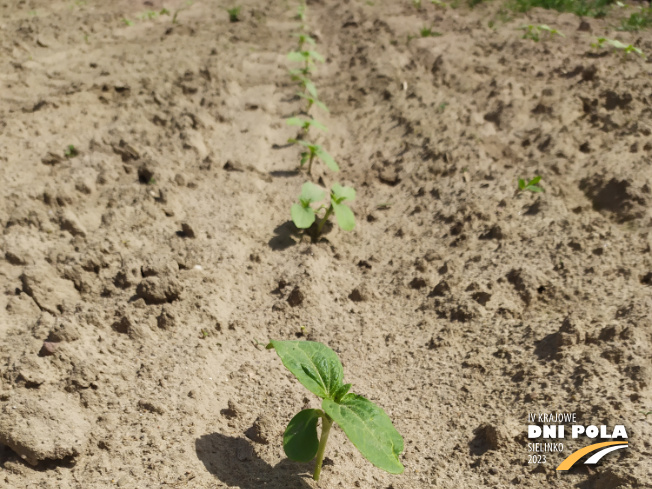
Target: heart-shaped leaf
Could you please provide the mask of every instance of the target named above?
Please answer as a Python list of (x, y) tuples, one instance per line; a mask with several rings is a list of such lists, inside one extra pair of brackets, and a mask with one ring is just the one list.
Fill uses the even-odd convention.
[(343, 430), (347, 436), (365, 458), (378, 467), (391, 473), (397, 474), (403, 472), (404, 468), (398, 458), (404, 447), (403, 439), (394, 427), (389, 417), (380, 407), (363, 397), (355, 394), (346, 394), (339, 403), (326, 398), (322, 403), (322, 407), (326, 414), (332, 418)]
[(292, 418), (285, 431), (283, 439), (283, 445), (286, 455), (291, 459), (300, 462), (308, 462), (316, 456), (319, 445), (319, 441), (317, 433), (317, 423), (323, 412), (316, 409), (307, 409), (301, 411)]
[(355, 199), (356, 193), (354, 188), (350, 187), (343, 186), (338, 183), (334, 183), (332, 186), (332, 193), (337, 201), (339, 203), (345, 200), (353, 201)]
[(311, 203), (320, 201), (324, 199), (325, 193), (323, 189), (316, 185), (310, 182), (307, 182), (303, 184), (300, 196), (300, 201)]
[(302, 62), (309, 56), (307, 52), (303, 52), (295, 51), (296, 52), (291, 52), (287, 54), (288, 60), (289, 60), (293, 62)]
[(352, 211), (349, 207), (344, 204), (337, 203), (334, 201), (332, 201), (332, 205), (336, 218), (338, 224), (341, 229), (345, 231), (350, 231), (354, 229), (355, 225), (355, 219), (354, 215)]
[(267, 349), (274, 348), (287, 369), (295, 375), (302, 385), (316, 395), (322, 398), (333, 398), (342, 385), (343, 369), (337, 354), (332, 350), (319, 342), (305, 341), (278, 341), (274, 340), (267, 345)]
[(287, 119), (286, 120), (286, 124), (290, 126), (301, 126), (305, 123), (304, 122), (301, 118), (297, 117), (291, 117)]
[(306, 229), (310, 227), (314, 222), (316, 217), (314, 211), (311, 207), (302, 205), (303, 204), (294, 203), (291, 208), (291, 217), (293, 221), (297, 228), (302, 229)]

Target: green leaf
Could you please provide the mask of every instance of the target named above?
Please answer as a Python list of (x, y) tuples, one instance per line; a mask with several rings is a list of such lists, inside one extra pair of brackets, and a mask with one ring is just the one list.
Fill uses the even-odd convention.
[(301, 201), (311, 202), (310, 203), (319, 201), (324, 199), (325, 193), (323, 189), (316, 185), (311, 182), (307, 182), (303, 184), (300, 196)]
[(345, 200), (354, 201), (356, 194), (355, 189), (351, 187), (342, 186), (338, 183), (334, 183), (332, 186), (332, 192), (339, 203)]
[(311, 50), (307, 51), (307, 52), (310, 57), (320, 62), (324, 62), (324, 57), (319, 53), (315, 51)]
[(312, 152), (317, 152), (317, 151), (322, 148), (318, 145), (309, 142), (304, 140), (298, 140), (298, 143), (303, 146), (307, 148)]
[(524, 190), (526, 186), (526, 183), (524, 179), (519, 179), (518, 182), (518, 186), (520, 190)]
[(365, 398), (354, 394), (346, 394), (339, 404), (326, 398), (322, 403), (322, 407), (326, 414), (332, 418), (343, 430), (347, 436), (365, 458), (378, 467), (391, 473), (398, 474), (403, 472), (404, 468), (398, 458), (404, 448), (403, 439), (394, 427), (389, 417), (381, 408)]
[(338, 224), (341, 229), (345, 231), (350, 231), (354, 229), (355, 225), (355, 219), (354, 215), (352, 211), (347, 205), (335, 202), (334, 200), (331, 201), (336, 218)]
[(303, 204), (294, 203), (291, 208), (291, 217), (293, 221), (297, 228), (302, 229), (306, 229), (310, 227), (314, 222), (316, 217), (314, 211), (311, 207), (302, 205)]
[(319, 342), (305, 341), (270, 341), (266, 348), (274, 348), (288, 370), (294, 374), (303, 386), (321, 398), (333, 398), (335, 394), (342, 385), (343, 369), (337, 354), (332, 350)]
[(305, 121), (298, 117), (291, 117), (286, 120), (286, 124), (290, 126), (303, 126), (304, 122)]
[(313, 119), (311, 119), (308, 121), (309, 125), (324, 131), (326, 132), (329, 130), (323, 124)]
[(307, 409), (301, 411), (292, 418), (284, 432), (283, 441), (284, 450), (288, 458), (300, 462), (308, 462), (316, 456), (319, 445), (319, 441), (317, 433), (317, 422), (324, 412), (316, 409)]
[(339, 171), (339, 167), (331, 155), (324, 150), (323, 148), (319, 147), (316, 152), (317, 156), (326, 164), (328, 168), (335, 172)]
[(541, 187), (533, 185), (529, 185), (524, 189), (527, 190), (528, 190), (534, 193), (544, 192), (543, 191), (543, 189)]
[(352, 386), (352, 384), (348, 383), (350, 384), (344, 384), (336, 393), (334, 397), (334, 401), (338, 403), (340, 402), (342, 398), (346, 395)]
[(534, 185), (538, 184), (542, 177), (541, 176), (537, 176), (533, 178), (533, 179), (528, 182), (528, 186), (533, 185)]
[(309, 157), (309, 153), (307, 152), (302, 152), (301, 155), (300, 166), (302, 166), (308, 161)]
[(293, 37), (298, 37), (300, 40), (300, 42), (305, 42), (314, 46), (316, 42), (314, 38), (313, 38), (307, 34), (301, 33), (295, 33), (291, 35), (295, 36)]
[(314, 97), (317, 97), (317, 91), (316, 87), (313, 82), (307, 79), (303, 79), (303, 84), (308, 92), (309, 93)]
[(287, 57), (289, 58), (287, 59), (293, 62), (303, 62), (305, 59), (307, 55), (302, 52), (297, 51), (293, 51), (293, 52), (288, 53)]
[(329, 110), (327, 106), (322, 102), (316, 99), (314, 99), (313, 102), (314, 104), (323, 110), (327, 112), (329, 112)]

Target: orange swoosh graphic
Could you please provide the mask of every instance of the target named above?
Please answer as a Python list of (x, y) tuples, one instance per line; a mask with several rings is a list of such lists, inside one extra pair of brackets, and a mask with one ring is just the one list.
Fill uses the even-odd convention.
[(604, 442), (591, 445), (578, 450), (570, 455), (558, 466), (556, 470), (567, 470), (571, 468), (577, 461), (585, 455), (592, 452), (608, 446), (617, 445), (627, 444), (629, 442), (618, 441), (614, 442)]

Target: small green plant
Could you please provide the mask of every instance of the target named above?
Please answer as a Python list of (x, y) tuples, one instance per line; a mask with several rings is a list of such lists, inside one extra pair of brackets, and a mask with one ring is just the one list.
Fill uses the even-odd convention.
[(304, 89), (305, 93), (310, 95), (317, 98), (317, 91), (315, 86), (313, 82), (308, 78), (309, 71), (308, 69), (308, 73), (305, 73), (304, 69), (299, 69), (295, 70), (290, 70), (291, 79), (299, 83)]
[(342, 186), (337, 183), (333, 184), (330, 194), (330, 206), (322, 204), (316, 210), (311, 205), (323, 201), (325, 197), (325, 193), (323, 189), (316, 185), (310, 182), (306, 182), (302, 187), (301, 193), (299, 197), (299, 203), (292, 204), (291, 213), (292, 220), (298, 229), (307, 229), (311, 227), (316, 220), (319, 213), (325, 209), (324, 215), (320, 218), (316, 231), (316, 235), (319, 236), (330, 216), (334, 213), (339, 227), (345, 231), (350, 231), (354, 229), (355, 225), (355, 218), (353, 213), (349, 207), (343, 202), (355, 200), (355, 192), (354, 188)]
[(323, 56), (317, 52), (313, 50), (302, 50), (300, 51), (294, 51), (290, 52), (287, 56), (290, 61), (295, 62), (299, 62), (303, 63), (303, 69), (298, 72), (302, 75), (306, 76), (310, 74), (315, 63), (316, 62), (324, 62)]
[(420, 29), (420, 34), (422, 38), (425, 37), (437, 37), (443, 35), (439, 32), (435, 31), (428, 27), (424, 27)]
[(320, 145), (302, 140), (289, 140), (293, 143), (296, 142), (306, 148), (306, 151), (301, 153), (300, 167), (302, 167), (308, 162), (308, 173), (310, 176), (313, 161), (316, 159), (323, 161), (329, 169), (335, 172), (339, 171), (339, 167), (331, 155)]
[(526, 25), (519, 28), (525, 31), (522, 37), (524, 39), (530, 39), (538, 42), (543, 32), (547, 33), (549, 37), (554, 37), (552, 36), (557, 35), (561, 37), (565, 37), (565, 35), (556, 29), (552, 28), (544, 24), (539, 25)]
[[(305, 135), (307, 135), (311, 127), (325, 131), (327, 131), (327, 127), (317, 121), (313, 119), (305, 119), (298, 117), (292, 117), (286, 120), (287, 125), (292, 126), (296, 126), (301, 127), (302, 133)], [(291, 142), (295, 142), (293, 139)]]
[(313, 105), (315, 105), (328, 113), (329, 111), (328, 107), (324, 103), (317, 99), (316, 95), (314, 95), (303, 93), (297, 93), (298, 96), (305, 99), (307, 102), (307, 106), (306, 113), (310, 110)]
[(543, 192), (545, 190), (537, 184), (541, 181), (541, 176), (536, 176), (527, 182), (523, 179), (518, 179), (518, 188), (520, 192), (529, 191), (535, 193)]
[(422, 7), (422, 1), (420, 0), (412, 0), (412, 3), (414, 7), (418, 10), (420, 10)]
[(234, 6), (236, 7), (228, 8), (226, 10), (227, 12), (229, 17), (229, 21), (232, 23), (239, 22), (240, 20), (239, 15), (241, 10), (241, 6)]
[(648, 415), (652, 414), (652, 410), (646, 412), (644, 411), (640, 411), (640, 413), (647, 417)]
[(448, 5), (440, 0), (430, 0), (431, 2), (431, 3), (440, 8), (444, 8), (445, 9)]
[(619, 30), (628, 31), (636, 31), (652, 27), (652, 6), (647, 8), (641, 8), (639, 12), (632, 13), (629, 18), (623, 19)]
[(625, 56), (631, 53), (635, 53), (644, 58), (646, 57), (642, 50), (633, 46), (632, 44), (627, 45), (617, 40), (602, 37), (598, 38), (596, 43), (591, 43), (592, 48), (601, 49), (604, 44), (610, 45), (612, 47), (623, 52)]
[(297, 19), (303, 22), (305, 21), (306, 11), (307, 7), (304, 1), (302, 1), (297, 8)]
[(302, 51), (304, 47), (305, 44), (308, 44), (314, 46), (316, 43), (315, 39), (308, 35), (309, 34), (301, 33), (295, 33), (292, 35), (298, 38), (298, 51)]
[(158, 16), (163, 15), (168, 15), (171, 13), (165, 8), (163, 8), (159, 11), (152, 11), (152, 10), (144, 12), (140, 17), (141, 20), (152, 20), (157, 18)]
[[(322, 343), (307, 341), (270, 341), (266, 349), (275, 349), (284, 365), (299, 381), (303, 386), (322, 399), (322, 409), (304, 409), (293, 417), (286, 428), (283, 438), (284, 451), (290, 459), (300, 462), (308, 462), (316, 458), (313, 480), (319, 480), (325, 451), (331, 427), (335, 422), (339, 425), (350, 440), (367, 460), (376, 466), (390, 473), (399, 474), (405, 469), (398, 459), (404, 448), (403, 438), (394, 427), (390, 418), (381, 408), (364, 397), (348, 392), (352, 384), (343, 384), (343, 370), (340, 360), (335, 352)], [(321, 418), (321, 438), (317, 434), (317, 425)]]
[(134, 24), (134, 22), (126, 18), (123, 18), (122, 21), (126, 26), (133, 26)]
[(64, 156), (67, 158), (72, 158), (78, 156), (79, 153), (75, 146), (71, 144), (65, 148), (64, 152)]

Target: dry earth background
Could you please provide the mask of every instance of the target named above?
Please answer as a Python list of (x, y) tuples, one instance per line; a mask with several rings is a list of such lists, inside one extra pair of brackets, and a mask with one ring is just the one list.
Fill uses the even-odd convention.
[[(296, 132), (282, 121), (300, 110), (284, 55), (294, 47), (296, 2), (242, 1), (242, 22), (230, 23), (221, 3), (202, 0), (180, 13), (177, 25), (168, 16), (139, 20), (146, 10), (181, 8), (186, 2), (6, 1), (0, 2), (0, 284), (0, 440), (0, 465), (0, 486), (11, 488), (256, 488), (365, 487), (386, 489), (498, 487), (613, 488), (652, 487), (652, 417), (640, 413), (652, 409), (651, 245), (652, 61), (592, 50), (589, 45), (600, 34), (630, 42), (652, 55), (652, 33), (616, 33), (613, 18), (582, 21), (575, 15), (536, 10), (509, 20), (500, 15), (498, 3), (453, 9), (427, 4), (419, 12), (407, 1), (311, 1), (307, 18), (325, 60), (314, 79), (331, 114), (318, 117), (331, 129), (321, 140), (340, 163), (339, 182), (357, 187), (356, 228), (351, 234), (334, 229), (315, 245), (300, 237), (289, 221), (289, 208), (306, 177), (295, 173), (299, 150), (284, 143)], [(287, 462), (280, 443), (285, 424), (300, 407), (318, 403), (283, 367), (275, 353), (264, 349), (265, 340), (300, 338), (325, 342), (341, 355), (347, 381), (386, 410), (405, 439), (404, 475), (390, 476), (365, 461), (339, 430), (332, 435), (321, 483), (309, 479), (311, 466)], [(527, 412), (576, 412), (581, 423), (627, 426), (631, 447), (606, 457), (600, 467), (555, 473), (562, 454), (550, 454), (546, 465), (527, 465)], [(548, 23), (567, 35), (537, 43), (520, 38), (523, 23)], [(515, 194), (517, 178), (541, 175), (546, 194)], [(443, 36), (406, 40), (427, 25)], [(60, 158), (69, 143), (79, 150), (78, 157)], [(568, 440), (566, 454), (589, 443)], [(332, 183), (332, 175), (317, 169), (316, 176)]]

